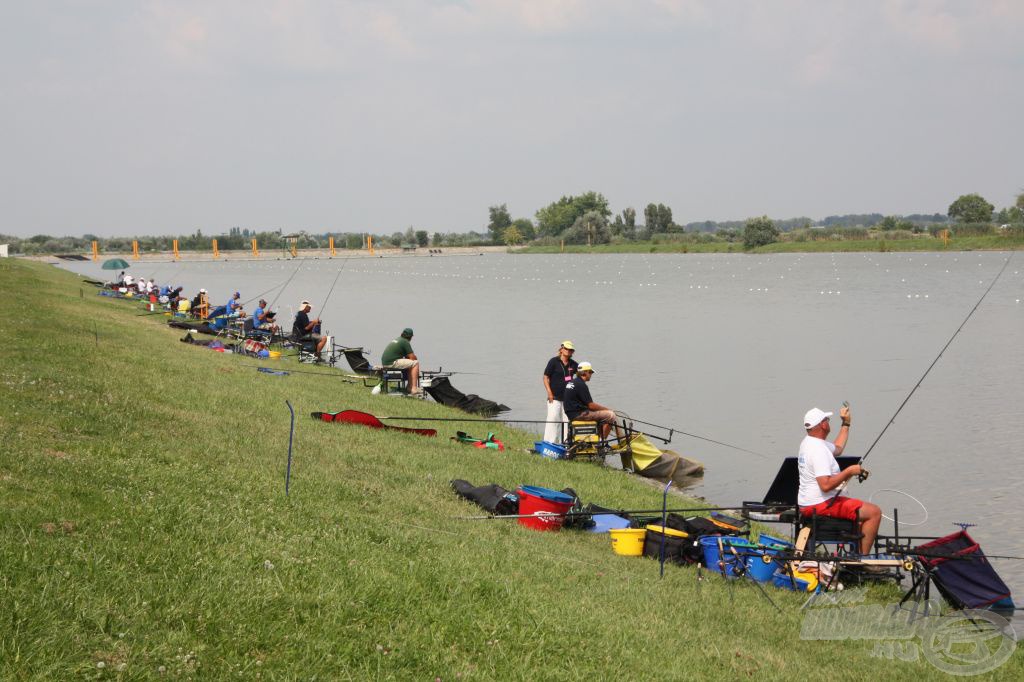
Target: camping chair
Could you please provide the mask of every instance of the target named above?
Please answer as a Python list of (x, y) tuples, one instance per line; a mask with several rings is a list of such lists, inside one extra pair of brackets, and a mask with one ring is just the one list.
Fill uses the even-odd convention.
[(819, 548), (823, 548), (831, 556), (854, 555), (860, 553), (859, 544), (862, 537), (856, 521), (840, 519), (813, 514), (809, 517), (799, 516), (797, 522), (797, 534), (803, 528), (810, 528), (810, 534), (808, 540), (808, 548), (810, 553), (815, 554)]

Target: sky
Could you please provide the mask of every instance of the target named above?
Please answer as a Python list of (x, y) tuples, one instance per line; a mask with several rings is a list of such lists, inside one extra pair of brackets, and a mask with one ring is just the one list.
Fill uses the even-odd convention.
[(485, 229), (489, 206), (505, 203), (514, 217), (533, 217), (536, 210), (564, 195), (599, 190), (615, 211), (660, 202), (672, 207), (675, 221), (734, 220), (765, 214), (777, 218), (853, 213), (943, 213), (960, 194), (978, 192), (1001, 209), (1024, 189), (1024, 1), (887, 1), (514, 0), (324, 1), (67, 1), (5, 2), (0, 10), (0, 233), (116, 236), (223, 232), (231, 228), (390, 233), (410, 227), (443, 232)]

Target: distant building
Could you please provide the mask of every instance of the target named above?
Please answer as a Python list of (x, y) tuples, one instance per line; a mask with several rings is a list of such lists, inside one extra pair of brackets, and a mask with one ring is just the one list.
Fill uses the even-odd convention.
[(0, 244), (0, 257), (5, 258), (9, 257), (8, 248), (8, 244)]

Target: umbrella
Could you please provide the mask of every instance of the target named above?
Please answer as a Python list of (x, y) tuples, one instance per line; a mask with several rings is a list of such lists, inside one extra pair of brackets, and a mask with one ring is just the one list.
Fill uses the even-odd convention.
[(120, 258), (106, 260), (102, 265), (102, 269), (109, 270), (121, 270), (130, 268), (130, 264), (126, 261)]

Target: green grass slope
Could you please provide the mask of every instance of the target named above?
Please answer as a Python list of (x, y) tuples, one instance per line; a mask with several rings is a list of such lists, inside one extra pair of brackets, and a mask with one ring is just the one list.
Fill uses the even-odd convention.
[[(436, 439), (312, 421), (309, 411), (354, 408), (379, 413), (450, 417), (458, 414), (432, 403), (378, 396), (333, 377), (298, 375), (279, 377), (255, 372), (257, 362), (182, 344), (160, 317), (137, 317), (137, 307), (103, 297), (51, 266), (0, 259), (0, 630), (0, 679), (424, 679), (428, 680), (795, 679), (818, 677), (900, 679), (939, 676), (929, 664), (872, 658), (872, 642), (801, 642), (800, 596), (771, 590), (781, 615), (749, 584), (728, 585), (712, 576), (698, 582), (696, 570), (668, 566), (662, 581), (655, 561), (613, 556), (607, 537), (575, 532), (537, 533), (507, 521), (467, 521), (454, 518), (479, 512), (450, 493), (449, 479), (576, 488), (586, 500), (617, 506), (659, 506), (659, 492), (624, 474), (581, 463), (551, 462), (524, 452), (531, 435), (505, 428), (494, 429), (511, 448), (502, 453), (456, 444), (447, 438), (458, 428), (484, 434), (482, 424), (445, 424)], [(297, 412), (291, 496), (283, 494), (289, 419), (286, 398)], [(1024, 671), (1019, 654), (991, 677), (1020, 678)]]

